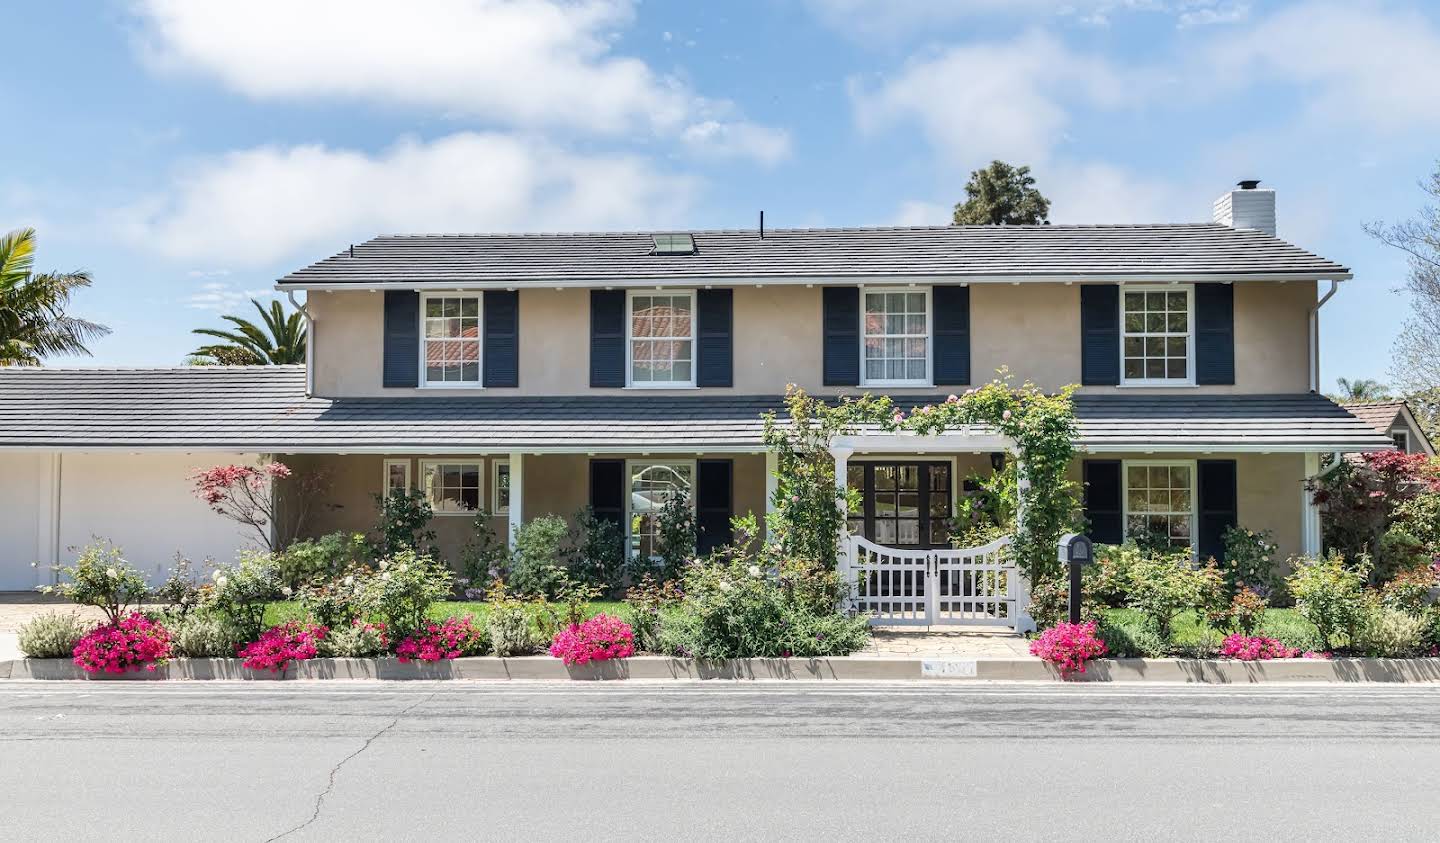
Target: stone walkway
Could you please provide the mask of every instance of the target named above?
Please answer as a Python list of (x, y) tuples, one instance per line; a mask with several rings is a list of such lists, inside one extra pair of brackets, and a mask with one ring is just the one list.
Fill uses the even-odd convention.
[(1010, 632), (983, 627), (964, 629), (949, 627), (930, 627), (888, 628), (875, 628), (870, 646), (855, 655), (888, 658), (1033, 658), (1028, 651), (1029, 641), (1023, 637)]

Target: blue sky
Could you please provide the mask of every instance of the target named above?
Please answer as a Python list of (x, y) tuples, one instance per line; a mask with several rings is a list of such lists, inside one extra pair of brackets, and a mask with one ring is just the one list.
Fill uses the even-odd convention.
[(1212, 200), (1239, 178), (1259, 178), (1278, 191), (1280, 236), (1352, 267), (1357, 275), (1324, 311), (1324, 377), (1386, 377), (1391, 342), (1406, 311), (1403, 257), (1364, 236), (1364, 221), (1410, 217), (1424, 199), (1416, 184), (1440, 159), (1440, 6), (1415, 2), (1237, 2), (1233, 0), (956, 0), (733, 0), (723, 3), (532, 0), (478, 0), (197, 3), (184, 0), (24, 3), (6, 12), (11, 130), (0, 136), (0, 228), (37, 227), (42, 269), (89, 268), (97, 280), (74, 309), (115, 328), (85, 364), (174, 365), (197, 344), (188, 331), (245, 308), (283, 273), (379, 233), (753, 226), (760, 208), (773, 227), (946, 222), (969, 171), (996, 157), (1032, 165), (1057, 222), (1207, 221)]

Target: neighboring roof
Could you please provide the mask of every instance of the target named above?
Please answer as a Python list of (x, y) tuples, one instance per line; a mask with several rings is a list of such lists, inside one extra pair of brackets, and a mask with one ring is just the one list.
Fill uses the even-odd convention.
[(1434, 455), (1433, 445), (1406, 402), (1402, 400), (1382, 402), (1350, 403), (1343, 405), (1348, 411), (1378, 431), (1387, 435), (1399, 424), (1407, 428), (1425, 453)]
[(978, 282), (1024, 280), (1152, 280), (1347, 279), (1350, 270), (1263, 232), (1208, 223), (1133, 225), (959, 226), (766, 230), (763, 239), (756, 230), (694, 231), (695, 254), (656, 256), (651, 232), (603, 233), (472, 235), (387, 235), (373, 239), (279, 279), (280, 287), (436, 288), (530, 286), (640, 286), (657, 282), (698, 283), (709, 281), (831, 282), (889, 278), (954, 279)]
[[(291, 453), (295, 452), (620, 451), (687, 452), (761, 449), (761, 412), (782, 406), (780, 396), (705, 396), (611, 395), (568, 397), (478, 396), (416, 396), (336, 399), (304, 398), (304, 367), (201, 367), (147, 370), (85, 369), (0, 369), (0, 448), (205, 450)], [(1081, 447), (1091, 450), (1200, 450), (1351, 451), (1389, 448), (1391, 441), (1322, 396), (1152, 395), (1077, 395)], [(896, 400), (905, 407), (941, 398), (907, 396)]]

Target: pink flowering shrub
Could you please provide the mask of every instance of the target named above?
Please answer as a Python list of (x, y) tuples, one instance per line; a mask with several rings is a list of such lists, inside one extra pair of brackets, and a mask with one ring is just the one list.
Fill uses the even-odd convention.
[(1300, 656), (1300, 650), (1284, 646), (1276, 639), (1263, 636), (1248, 636), (1236, 633), (1228, 636), (1223, 641), (1220, 652), (1221, 657), (1245, 661), (1268, 660), (1280, 658), (1295, 658)]
[(1096, 635), (1096, 623), (1092, 621), (1078, 624), (1060, 623), (1045, 631), (1030, 643), (1030, 653), (1045, 661), (1055, 665), (1064, 678), (1076, 672), (1085, 673), (1087, 660), (1103, 656), (1109, 651), (1106, 643)]
[(112, 624), (103, 624), (90, 631), (73, 648), (73, 662), (88, 673), (101, 672), (119, 674), (143, 669), (153, 671), (171, 656), (170, 636), (166, 628), (135, 611)]
[(400, 662), (405, 663), (415, 660), (430, 662), (452, 659), (485, 651), (488, 642), (483, 631), (475, 626), (470, 616), (446, 618), (443, 622), (429, 621), (418, 630), (405, 638), (396, 646), (395, 652)]
[(328, 631), (327, 627), (292, 621), (270, 628), (261, 634), (258, 640), (237, 648), (237, 655), (243, 659), (242, 663), (244, 667), (256, 670), (282, 671), (292, 662), (316, 657), (319, 643), (324, 639)]
[(611, 659), (628, 657), (634, 654), (633, 631), (630, 625), (617, 617), (602, 613), (578, 624), (572, 624), (557, 633), (550, 648), (550, 655), (562, 659), (567, 666)]

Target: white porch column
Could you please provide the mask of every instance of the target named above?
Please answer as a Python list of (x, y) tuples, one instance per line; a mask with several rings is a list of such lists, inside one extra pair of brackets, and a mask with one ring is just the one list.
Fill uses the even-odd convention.
[(520, 452), (511, 452), (508, 457), (510, 479), (508, 517), (507, 544), (509, 549), (514, 550), (516, 536), (523, 522), (523, 508), (524, 491), (523, 476), (524, 454)]
[(1322, 547), (1321, 521), (1319, 507), (1313, 500), (1313, 494), (1310, 488), (1312, 483), (1320, 474), (1320, 453), (1304, 453), (1304, 465), (1303, 478), (1300, 492), (1302, 499), (1301, 553), (1306, 556), (1316, 557), (1320, 555)]
[(835, 469), (835, 481), (837, 496), (837, 506), (840, 512), (840, 523), (838, 539), (838, 556), (842, 571), (848, 563), (845, 552), (845, 546), (848, 533), (846, 496), (848, 480), (848, 459), (853, 453), (853, 448), (841, 446), (832, 446), (830, 450), (834, 459)]
[(1016, 525), (1017, 531), (1023, 527), (1025, 510), (1025, 494), (1031, 486), (1024, 461), (1017, 456), (1016, 461), (1017, 485), (1016, 512)]
[(775, 511), (775, 498), (778, 487), (778, 455), (772, 450), (766, 450), (765, 455), (765, 513), (767, 517)]

